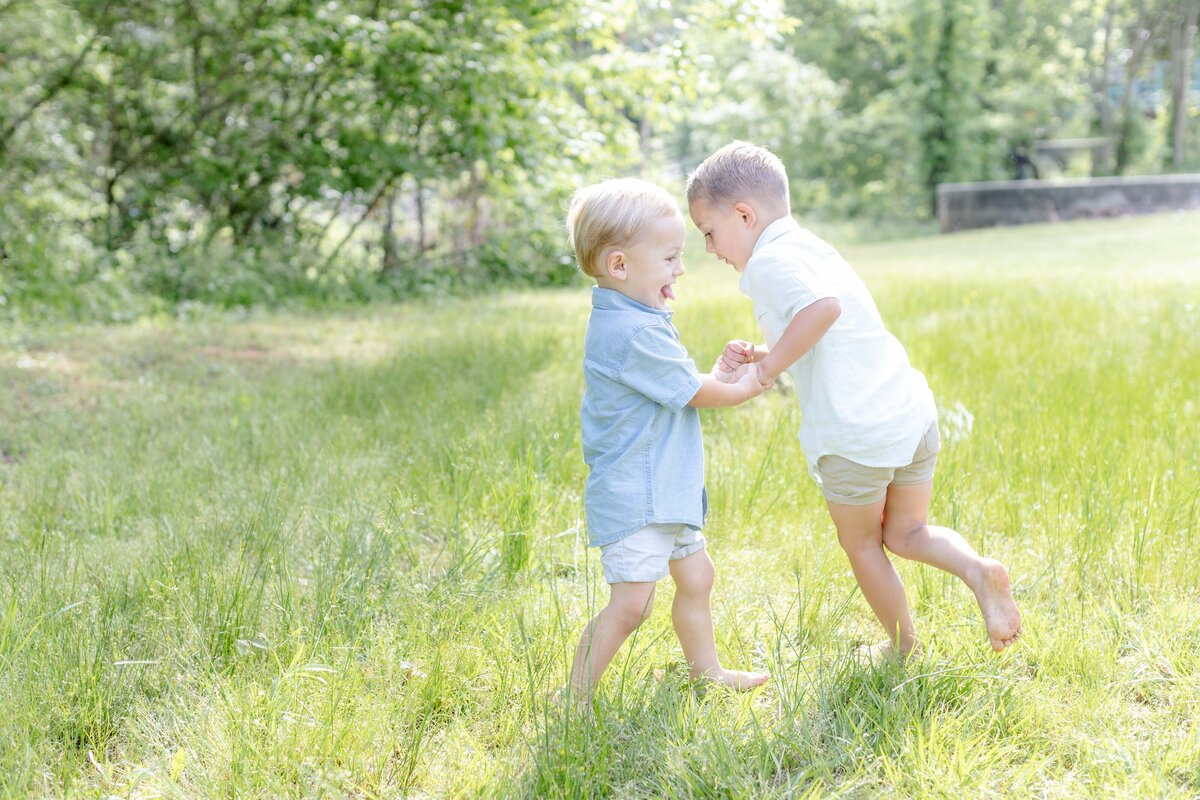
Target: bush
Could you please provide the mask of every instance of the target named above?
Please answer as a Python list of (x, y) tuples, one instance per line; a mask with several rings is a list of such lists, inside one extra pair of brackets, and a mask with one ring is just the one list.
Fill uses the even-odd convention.
[(73, 234), (67, 225), (36, 226), (20, 223), (9, 207), (0, 212), (0, 318), (17, 321), (44, 318), (64, 318), (78, 320), (126, 321), (161, 310), (165, 304), (158, 298), (139, 291), (135, 277), (126, 267), (93, 246), (81, 235)]
[(496, 230), (489, 238), (471, 257), (478, 267), (476, 271), (490, 284), (512, 284), (538, 286), (562, 286), (572, 284), (580, 274), (565, 241), (563, 229), (543, 226), (524, 230)]

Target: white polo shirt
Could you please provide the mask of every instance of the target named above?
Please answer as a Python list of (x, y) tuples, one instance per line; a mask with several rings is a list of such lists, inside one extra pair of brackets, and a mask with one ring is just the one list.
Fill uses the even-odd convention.
[(811, 471), (821, 456), (834, 454), (869, 467), (901, 467), (909, 464), (922, 437), (938, 417), (933, 396), (923, 375), (910, 366), (904, 347), (887, 330), (866, 285), (833, 247), (805, 229), (788, 215), (772, 222), (761, 234), (741, 278), (739, 289), (753, 301), (754, 312), (768, 345), (773, 348), (797, 313), (820, 298), (835, 297), (841, 304), (841, 315), (813, 348), (789, 368), (802, 413), (799, 438)]

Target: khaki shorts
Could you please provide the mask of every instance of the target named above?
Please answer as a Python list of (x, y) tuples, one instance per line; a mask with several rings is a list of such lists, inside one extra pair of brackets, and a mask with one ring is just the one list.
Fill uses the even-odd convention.
[(814, 474), (825, 497), (829, 502), (848, 505), (869, 505), (883, 500), (890, 485), (916, 485), (933, 481), (940, 440), (937, 425), (935, 421), (920, 441), (910, 464), (900, 468), (881, 468), (864, 466), (836, 455), (822, 456), (815, 465)]
[(669, 562), (684, 558), (705, 548), (707, 542), (701, 531), (692, 528), (685, 524), (650, 524), (621, 539), (601, 547), (601, 562), (607, 583), (640, 582), (655, 582), (669, 574)]

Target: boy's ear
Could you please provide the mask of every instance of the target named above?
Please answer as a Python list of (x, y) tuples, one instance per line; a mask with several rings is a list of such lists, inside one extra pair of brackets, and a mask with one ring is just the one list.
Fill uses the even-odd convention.
[(753, 228), (756, 224), (757, 216), (756, 212), (753, 206), (745, 202), (739, 202), (734, 204), (734, 211), (740, 218), (747, 227)]
[(612, 250), (607, 255), (605, 259), (605, 272), (614, 279), (623, 280), (627, 279), (627, 272), (623, 252), (619, 250)]

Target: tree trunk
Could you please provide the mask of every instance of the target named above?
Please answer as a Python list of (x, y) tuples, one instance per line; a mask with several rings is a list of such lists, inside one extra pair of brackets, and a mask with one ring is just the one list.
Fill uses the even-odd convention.
[[(1101, 57), (1098, 72), (1093, 83), (1093, 96), (1096, 106), (1096, 120), (1099, 135), (1106, 137), (1114, 137), (1115, 131), (1112, 104), (1107, 90), (1112, 52), (1112, 41), (1115, 13), (1111, 4), (1104, 14), (1104, 31)], [(1105, 151), (1110, 157), (1104, 158), (1093, 157), (1091, 173), (1093, 177), (1108, 174), (1112, 171), (1111, 148)]]
[(390, 191), (394, 182), (401, 176), (394, 174), (385, 180), (378, 190), (368, 203), (365, 210), (353, 224), (350, 229), (325, 260), (321, 267), (322, 271), (326, 270), (333, 264), (343, 247), (349, 242), (363, 222), (368, 218), (377, 207), (382, 198), (386, 195), (390, 198)]
[(1181, 15), (1171, 32), (1172, 89), (1171, 100), (1171, 108), (1172, 166), (1179, 170), (1185, 165), (1186, 147), (1186, 132), (1188, 117), (1188, 99), (1193, 59), (1193, 45), (1197, 30), (1197, 18), (1200, 13), (1200, 2), (1190, 2), (1185, 13)]
[(472, 247), (478, 247), (484, 242), (488, 225), (488, 215), (483, 199), (485, 187), (485, 180), (478, 163), (471, 166), (469, 195), (470, 209), (469, 241)]
[[(1116, 150), (1116, 172), (1121, 175), (1133, 160), (1131, 136), (1134, 130), (1136, 107), (1133, 95), (1133, 88), (1156, 49), (1162, 47), (1165, 39), (1169, 38), (1170, 28), (1179, 24), (1176, 15), (1162, 13), (1162, 6), (1171, 4), (1156, 4), (1154, 8), (1148, 8), (1145, 2), (1138, 0), (1135, 16), (1126, 30), (1130, 55), (1125, 64), (1125, 90), (1121, 105), (1122, 114)], [(1193, 19), (1198, 0), (1185, 0), (1185, 6), (1192, 6), (1187, 13)]]
[(382, 276), (387, 277), (394, 275), (399, 270), (399, 259), (394, 232), (395, 212), (395, 191), (389, 191), (385, 198), (385, 221), (382, 233)]
[(1152, 23), (1139, 13), (1136, 23), (1128, 29), (1133, 39), (1130, 58), (1125, 62), (1124, 87), (1120, 107), (1120, 119), (1118, 123), (1114, 170), (1117, 175), (1123, 175), (1134, 158), (1132, 139), (1136, 123), (1136, 115), (1139, 111), (1134, 95), (1134, 90), (1154, 40), (1154, 33), (1145, 26)]
[(118, 144), (118, 110), (113, 87), (109, 85), (106, 93), (108, 124), (107, 136), (108, 140), (105, 156), (107, 163), (105, 172), (103, 193), (105, 201), (105, 248), (111, 252), (116, 249), (117, 229), (119, 213), (115, 195), (115, 184), (119, 177), (115, 164)]
[(926, 187), (930, 213), (935, 219), (937, 215), (937, 186), (947, 180), (957, 157), (955, 140), (957, 120), (952, 119), (950, 111), (950, 100), (956, 38), (958, 34), (956, 22), (957, 6), (943, 7), (936, 29), (938, 36), (934, 49), (932, 68), (933, 85), (931, 90), (933, 99), (927, 108), (931, 121), (925, 135), (925, 146)]
[(418, 231), (417, 248), (418, 255), (423, 255), (427, 247), (427, 233), (425, 199), (423, 185), (421, 180), (418, 176), (415, 180), (415, 205), (417, 216)]

